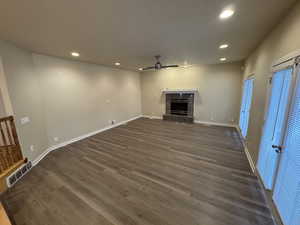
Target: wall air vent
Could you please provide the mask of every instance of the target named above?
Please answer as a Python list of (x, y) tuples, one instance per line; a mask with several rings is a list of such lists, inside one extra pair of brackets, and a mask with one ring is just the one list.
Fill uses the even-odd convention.
[(32, 164), (29, 160), (27, 163), (23, 165), (19, 168), (16, 171), (6, 178), (7, 186), (10, 188), (11, 187), (27, 173), (32, 167)]

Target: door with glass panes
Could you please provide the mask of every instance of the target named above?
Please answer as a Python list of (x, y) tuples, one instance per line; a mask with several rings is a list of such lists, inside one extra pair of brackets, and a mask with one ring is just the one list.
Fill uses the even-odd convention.
[(263, 182), (266, 189), (273, 189), (274, 180), (278, 166), (279, 159), (281, 148), (282, 143), (285, 131), (286, 123), (286, 118), (289, 106), (291, 89), (292, 77), (293, 68), (288, 68), (275, 72), (272, 78), (271, 86), (272, 85), (270, 96), (268, 108), (261, 141), (259, 158), (257, 166), (258, 170)]
[(259, 161), (258, 159), (257, 168), (260, 175), (266, 188), (272, 190), (272, 194), (274, 202), (284, 225), (300, 225), (300, 78), (299, 67), (294, 64), (286, 68), (275, 72), (273, 76), (270, 97), (260, 148)]
[(252, 98), (253, 93), (254, 79), (248, 79), (244, 81), (243, 90), (242, 102), (241, 106), (240, 117), (239, 126), (243, 137), (246, 138), (248, 129), (250, 113)]
[(285, 133), (285, 137), (283, 143), (281, 147), (281, 157), (273, 195), (273, 199), (281, 217), (284, 224), (287, 225), (300, 225), (300, 78), (299, 67), (297, 65), (295, 75), (296, 73), (296, 78), (294, 90), (292, 96), (292, 101), (287, 120), (287, 128)]

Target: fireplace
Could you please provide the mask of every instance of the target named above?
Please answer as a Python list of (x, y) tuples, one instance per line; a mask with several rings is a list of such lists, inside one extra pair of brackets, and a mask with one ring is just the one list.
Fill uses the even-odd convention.
[(188, 114), (188, 103), (186, 102), (171, 102), (171, 114), (176, 115), (180, 115), (187, 116)]
[(163, 115), (164, 120), (171, 120), (181, 122), (188, 122), (192, 123), (194, 119), (193, 117), (194, 109), (194, 94), (192, 93), (167, 93), (166, 96), (166, 112), (164, 116)]

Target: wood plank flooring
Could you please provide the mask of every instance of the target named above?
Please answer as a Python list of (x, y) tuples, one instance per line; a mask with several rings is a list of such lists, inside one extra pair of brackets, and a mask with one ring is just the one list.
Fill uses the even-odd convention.
[(186, 124), (141, 118), (122, 126), (107, 131), (52, 152), (18, 183), (3, 196), (9, 212), (17, 225), (273, 225), (274, 223), (257, 178), (252, 174), (238, 134), (234, 128), (212, 127), (196, 124)]

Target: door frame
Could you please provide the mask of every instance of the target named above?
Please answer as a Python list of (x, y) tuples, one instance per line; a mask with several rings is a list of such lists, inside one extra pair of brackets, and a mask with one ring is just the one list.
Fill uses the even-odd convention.
[(250, 119), (251, 111), (253, 101), (254, 85), (255, 78), (254, 74), (251, 74), (243, 79), (242, 82), (243, 83), (241, 93), (242, 94), (240, 103), (239, 120), (238, 126), (237, 126), (243, 140), (245, 141), (247, 137), (248, 133), (249, 125), (249, 121), (248, 121), (247, 134), (244, 138), (243, 133), (240, 125), (241, 119), (240, 121), (242, 110), (244, 97), (245, 83), (248, 80), (253, 80), (253, 88), (252, 90), (250, 102), (249, 116), (248, 120), (251, 120)]
[[(298, 69), (296, 63), (295, 63), (291, 65), (281, 66), (273, 70), (271, 75), (269, 79), (273, 79), (274, 75), (278, 72), (288, 69), (292, 69), (292, 74), (291, 87), (289, 91), (288, 101), (287, 106), (287, 110), (284, 116), (284, 119), (285, 123), (282, 129), (283, 134), (280, 141), (280, 146), (283, 146), (286, 138), (287, 132), (286, 134), (288, 124), (287, 120), (290, 113), (293, 102), (293, 97), (294, 95), (297, 78), (297, 73)], [(272, 92), (272, 82), (269, 81), (266, 105), (264, 115), (264, 121), (263, 125), (261, 129), (261, 138), (263, 137), (265, 128), (265, 124), (267, 119), (269, 107), (270, 107), (270, 103)], [(276, 168), (274, 176), (274, 181), (272, 186), (270, 190), (272, 194), (273, 196), (273, 194), (277, 180), (278, 175), (282, 157), (281, 158), (281, 153), (278, 158), (278, 162), (276, 166)], [(256, 168), (257, 170), (258, 163), (257, 161)]]
[[(292, 67), (293, 71), (292, 72), (292, 79), (291, 83), (292, 83), (291, 89), (289, 95), (289, 99), (287, 111), (285, 117), (285, 124), (283, 128), (283, 134), (284, 134), (281, 139), (281, 143), (282, 147), (285, 143), (285, 141), (287, 136), (288, 120), (288, 118), (292, 108), (292, 106), (294, 103), (294, 99), (296, 86), (299, 79), (298, 74), (299, 68), (297, 63), (295, 63)], [(279, 168), (282, 160), (282, 156), (280, 155), (274, 178), (274, 181), (272, 189), (272, 196), (277, 182), (277, 178), (279, 173)], [(289, 66), (288, 68), (290, 68)]]
[[(272, 92), (272, 82), (270, 82), (270, 79), (272, 79), (276, 72), (282, 71), (283, 70), (292, 68), (292, 80), (291, 82), (292, 84), (288, 99), (287, 111), (285, 115), (285, 120), (286, 122), (283, 128), (283, 135), (281, 141), (280, 141), (282, 146), (283, 145), (285, 141), (286, 137), (287, 125), (288, 125), (287, 121), (289, 114), (291, 110), (291, 107), (294, 101), (293, 100), (297, 78), (297, 71), (299, 71), (300, 73), (299, 67), (297, 63), (293, 63), (295, 64), (288, 65), (284, 65), (280, 64), (273, 68), (271, 76), (269, 78), (269, 82), (267, 94), (264, 115), (264, 120), (263, 125), (261, 129), (262, 130), (261, 135), (261, 139), (264, 133), (264, 129), (266, 120), (267, 119), (268, 109), (270, 105), (270, 101)], [(281, 162), (281, 156), (280, 154), (274, 177), (274, 180), (272, 188), (270, 190), (272, 194), (273, 196), (273, 194), (277, 180), (279, 169)], [(256, 170), (258, 165), (258, 163), (257, 165), (258, 161), (256, 164)]]
[[(296, 90), (297, 85), (300, 85), (300, 56), (299, 56), (295, 58), (295, 61), (293, 65), (293, 81), (292, 79), (293, 84), (290, 96), (291, 99), (289, 103), (289, 107), (286, 120), (287, 122), (287, 119), (295, 102)], [(276, 185), (279, 185), (278, 180), (277, 178), (279, 174), (279, 170), (282, 163), (282, 157), (280, 157), (279, 160), (275, 176), (275, 179), (272, 191), (271, 190), (273, 205), (274, 205), (278, 215), (280, 218), (283, 225), (282, 219), (277, 206), (274, 202), (273, 198)], [(285, 130), (285, 134), (282, 141), (282, 145), (284, 146), (286, 142), (288, 134), (287, 133), (288, 123), (286, 123)]]

